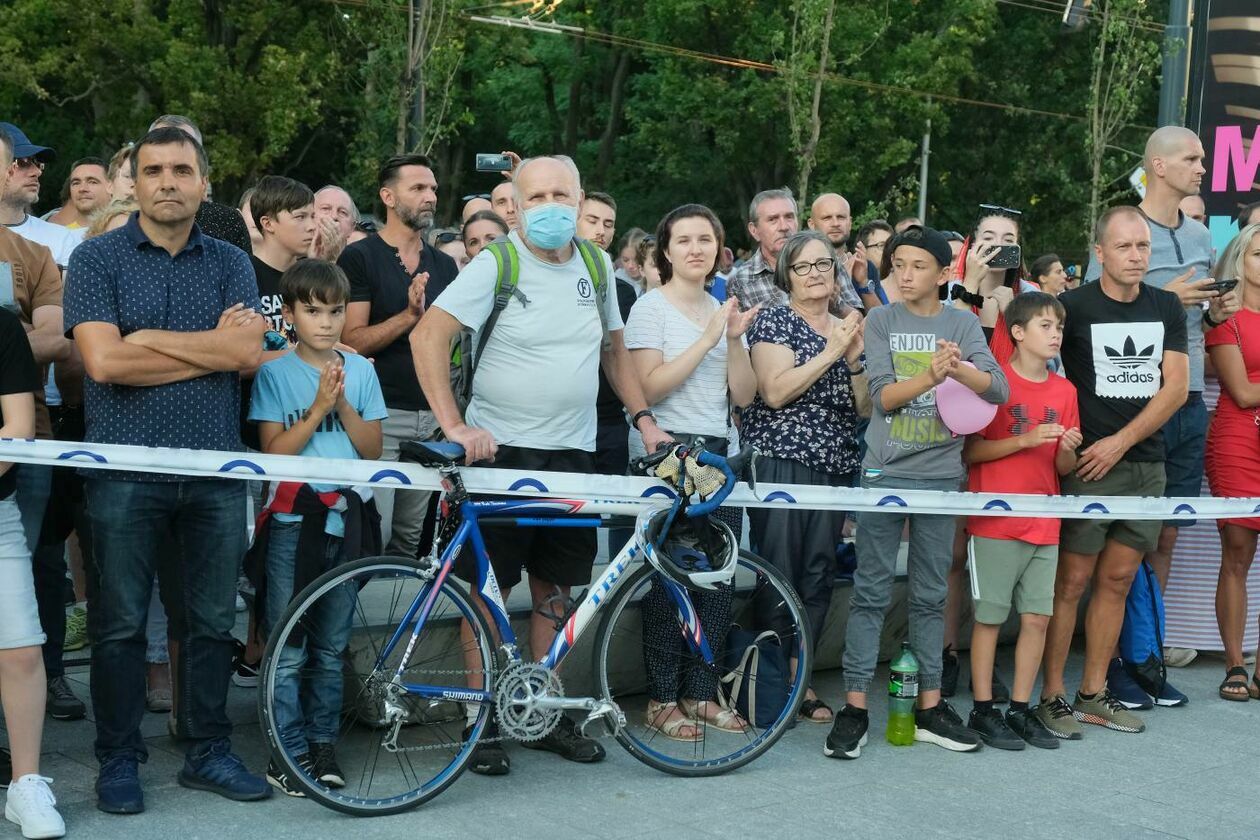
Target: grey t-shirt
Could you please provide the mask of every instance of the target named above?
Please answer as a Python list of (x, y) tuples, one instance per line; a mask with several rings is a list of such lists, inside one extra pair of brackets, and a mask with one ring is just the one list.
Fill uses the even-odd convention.
[(862, 467), (867, 470), (881, 470), (885, 475), (908, 478), (935, 479), (961, 477), (964, 473), (961, 452), (965, 438), (953, 434), (942, 422), (936, 407), (935, 388), (888, 414), (882, 409), (880, 394), (886, 386), (912, 378), (928, 369), (939, 339), (958, 343), (964, 360), (992, 376), (992, 383), (981, 398), (998, 406), (1007, 400), (1010, 386), (986, 343), (978, 318), (972, 313), (944, 305), (935, 317), (922, 317), (909, 312), (901, 302), (875, 308), (865, 320), (865, 353), (873, 412), (865, 437), (868, 449)]
[[(1147, 218), (1152, 234), (1150, 261), (1144, 281), (1157, 288), (1162, 288), (1185, 272), (1194, 269), (1193, 281), (1208, 278), (1213, 259), (1211, 235), (1205, 226), (1179, 211), (1179, 225), (1173, 229)], [(1202, 328), (1203, 309), (1197, 305), (1185, 307), (1187, 326), (1189, 365), (1189, 391), (1200, 392), (1204, 390), (1204, 334)], [(1085, 282), (1092, 282), (1100, 279), (1101, 267), (1096, 256), (1092, 252), (1085, 276)]]
[[(520, 258), (518, 291), (528, 300), (528, 305), (513, 297), (498, 319), (478, 365), (465, 422), (490, 431), (498, 444), (548, 450), (575, 449), (593, 452), (596, 447), (596, 399), (603, 332), (596, 305), (598, 297), (582, 257), (576, 249), (567, 264), (559, 265), (543, 262), (531, 253), (514, 230), (508, 235)], [(491, 313), (495, 294), (496, 264), (493, 253), (482, 251), (432, 303), (474, 331), (473, 346), (477, 346), (480, 330)], [(614, 289), (608, 288), (605, 300), (609, 331), (624, 329)], [(600, 251), (611, 284), (613, 272), (609, 257)]]

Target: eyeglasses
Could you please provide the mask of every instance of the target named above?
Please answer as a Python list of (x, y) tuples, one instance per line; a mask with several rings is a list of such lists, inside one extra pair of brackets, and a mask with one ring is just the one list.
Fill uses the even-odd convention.
[(1022, 217), (1022, 211), (998, 205), (990, 204), (980, 204), (979, 209), (983, 212), (1018, 219)]
[(812, 270), (823, 274), (833, 272), (835, 265), (835, 260), (831, 258), (821, 258), (812, 263), (806, 262), (796, 263), (790, 264), (790, 269), (793, 274), (799, 277), (807, 276)]
[(46, 169), (46, 162), (30, 157), (24, 158), (19, 158), (14, 160), (14, 166), (19, 170), (35, 168), (42, 172)]
[(460, 234), (453, 231), (445, 231), (435, 235), (435, 244), (440, 245), (448, 244), (457, 240), (460, 239)]

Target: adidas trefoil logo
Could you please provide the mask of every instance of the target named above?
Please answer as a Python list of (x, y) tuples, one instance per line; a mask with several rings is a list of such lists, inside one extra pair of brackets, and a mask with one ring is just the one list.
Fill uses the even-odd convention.
[(1117, 367), (1122, 369), (1122, 373), (1106, 375), (1106, 380), (1111, 383), (1149, 383), (1154, 381), (1156, 375), (1151, 371), (1140, 372), (1136, 369), (1150, 366), (1155, 350), (1154, 345), (1150, 345), (1138, 352), (1132, 336), (1127, 336), (1120, 351), (1104, 345), (1104, 350), (1107, 356)]

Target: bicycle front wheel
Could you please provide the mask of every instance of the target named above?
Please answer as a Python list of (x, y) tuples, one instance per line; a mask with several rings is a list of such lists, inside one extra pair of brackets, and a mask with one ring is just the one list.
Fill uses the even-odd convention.
[[(784, 576), (760, 557), (741, 550), (731, 589), (714, 594), (688, 591), (714, 653), (715, 663), (708, 664), (685, 643), (676, 610), (665, 598), (661, 575), (647, 564), (634, 571), (608, 606), (595, 643), (595, 678), (602, 693), (620, 706), (628, 721), (616, 738), (636, 758), (659, 770), (681, 776), (707, 776), (720, 774), (747, 764), (768, 750), (791, 725), (804, 698), (811, 661), (811, 638), (804, 606)], [(660, 713), (647, 714), (661, 700), (717, 701), (720, 684), (728, 688), (742, 678), (745, 693), (756, 689), (756, 676), (737, 651), (727, 652), (727, 622), (744, 630), (775, 630), (784, 661), (796, 660), (796, 671), (786, 682), (787, 704), (769, 715), (763, 709), (744, 731), (734, 733), (698, 717), (694, 727), (667, 734)], [(715, 625), (704, 624), (707, 613)]]
[[(466, 704), (470, 688), (492, 691), (494, 653), (490, 628), (461, 585), (449, 578), (434, 593), (434, 581), (424, 565), (401, 558), (375, 557), (337, 567), (307, 586), (292, 602), (271, 631), (260, 671), (259, 719), (272, 751), (272, 776), (282, 772), (295, 787), (324, 806), (353, 815), (387, 815), (412, 808), (437, 795), (454, 781), (465, 767), (492, 711), (490, 703), (477, 703), (470, 729)], [(432, 600), (430, 612), (420, 624), (421, 606)]]

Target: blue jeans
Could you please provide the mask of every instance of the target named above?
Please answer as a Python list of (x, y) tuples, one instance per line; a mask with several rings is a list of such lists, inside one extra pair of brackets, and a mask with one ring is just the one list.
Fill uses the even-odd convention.
[(64, 675), (63, 654), (65, 627), (66, 562), (64, 542), (48, 546), (40, 546), (40, 536), (52, 490), (53, 466), (24, 464), (16, 467), (17, 489), (16, 497), (28, 549), (31, 555), (36, 598), (41, 624), (47, 639), (41, 648), (47, 678), (52, 679)]
[[(334, 743), (337, 739), (343, 692), (342, 656), (348, 643), (357, 591), (353, 584), (347, 583), (324, 594), (306, 613), (300, 625), (301, 639), (295, 644), (285, 644), (280, 649), (273, 699), (275, 724), (285, 751), (295, 758), (307, 753), (311, 743)], [(268, 635), (281, 618), (293, 595), (295, 565), (301, 522), (281, 522), (273, 520), (269, 525), (266, 564), (266, 601), (261, 634)], [(342, 540), (325, 535), (325, 569), (331, 569), (337, 560)]]
[(178, 587), (173, 594), (181, 603), (169, 631), (180, 644), (177, 728), (181, 735), (195, 742), (229, 736), (232, 728), (225, 709), (232, 662), (237, 570), (245, 545), (245, 489), (242, 482), (231, 480), (155, 482), (89, 478), (84, 485), (100, 588), (88, 612), (93, 648), (91, 667), (91, 692), (97, 727), (96, 752), (99, 761), (121, 754), (147, 759), (147, 749), (138, 729), (145, 709), (146, 624), (158, 562), (175, 564)]

